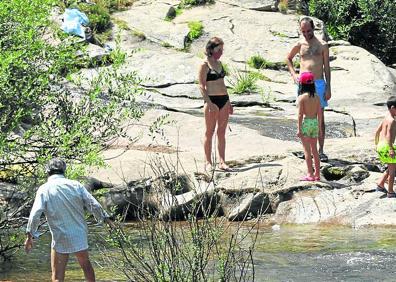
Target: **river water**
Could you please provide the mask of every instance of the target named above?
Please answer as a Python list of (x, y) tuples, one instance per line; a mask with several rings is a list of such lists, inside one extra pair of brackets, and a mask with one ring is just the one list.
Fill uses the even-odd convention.
[[(396, 259), (396, 228), (370, 228), (356, 230), (348, 227), (332, 226), (288, 225), (276, 226), (260, 226), (254, 254), (255, 273), (256, 281), (396, 281), (394, 263)], [(34, 249), (28, 256), (20, 250), (12, 262), (8, 262), (0, 264), (0, 281), (6, 280), (13, 281), (49, 281), (51, 272), (49, 247), (50, 235), (45, 233), (36, 244)], [(97, 249), (97, 243), (105, 232), (102, 228), (91, 226), (89, 238), (91, 249), (90, 254), (93, 261), (98, 281), (126, 281), (125, 277), (106, 266), (103, 262), (103, 254)], [(83, 274), (74, 258), (70, 258), (66, 274), (66, 281), (83, 281)]]

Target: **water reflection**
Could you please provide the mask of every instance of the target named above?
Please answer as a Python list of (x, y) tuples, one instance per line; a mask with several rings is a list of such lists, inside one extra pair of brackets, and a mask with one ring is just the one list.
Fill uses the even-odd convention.
[[(255, 265), (256, 281), (391, 281), (395, 281), (393, 270), (393, 263), (396, 258), (396, 230), (388, 228), (362, 229), (358, 230), (337, 226), (283, 225), (278, 229), (265, 226), (260, 227), (258, 239), (255, 249)], [(18, 253), (15, 261), (0, 265), (0, 280), (7, 279), (13, 281), (49, 281), (50, 275), (50, 262), (49, 243), (50, 237), (47, 233), (37, 243), (32, 253), (27, 256), (22, 252)], [(126, 281), (125, 277), (118, 271), (113, 270), (103, 261), (102, 256), (97, 246), (103, 244), (102, 236), (106, 232), (101, 228), (91, 226), (89, 238), (91, 249), (91, 257), (94, 262), (98, 281)], [(67, 281), (82, 281), (83, 275), (75, 259), (70, 259), (67, 272)], [(131, 225), (127, 229), (134, 230), (135, 226)], [(117, 255), (116, 253), (107, 255)]]

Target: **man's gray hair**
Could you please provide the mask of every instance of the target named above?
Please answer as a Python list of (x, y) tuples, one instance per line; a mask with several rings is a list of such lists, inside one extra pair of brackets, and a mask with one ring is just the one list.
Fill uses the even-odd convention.
[(48, 175), (59, 174), (64, 174), (66, 170), (66, 162), (59, 158), (53, 158), (55, 159), (51, 159), (47, 164), (45, 168)]

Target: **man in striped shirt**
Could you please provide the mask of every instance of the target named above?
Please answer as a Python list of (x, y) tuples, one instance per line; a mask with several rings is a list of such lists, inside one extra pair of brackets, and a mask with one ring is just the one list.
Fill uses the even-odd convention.
[(46, 170), (49, 177), (47, 182), (38, 188), (35, 199), (30, 215), (26, 231), (27, 237), (25, 244), (25, 249), (27, 253), (33, 248), (33, 237), (37, 238), (37, 231), (41, 214), (44, 213), (47, 219), (52, 238), (51, 248), (51, 257), (52, 281), (64, 281), (65, 271), (69, 254), (74, 253), (84, 273), (86, 281), (95, 281), (95, 273), (88, 256), (88, 243), (87, 234), (88, 230), (84, 215), (84, 208), (94, 215), (95, 219), (99, 222), (106, 221), (113, 228), (113, 224), (108, 215), (97, 201), (86, 189), (81, 183), (65, 178), (66, 163), (60, 159), (53, 159), (47, 165)]

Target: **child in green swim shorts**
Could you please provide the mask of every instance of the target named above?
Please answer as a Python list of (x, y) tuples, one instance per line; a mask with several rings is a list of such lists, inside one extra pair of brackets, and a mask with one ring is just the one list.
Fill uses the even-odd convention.
[[(309, 173), (301, 178), (302, 181), (316, 181), (320, 180), (320, 160), (317, 145), (318, 136), (321, 134), (321, 129), (320, 125), (322, 120), (322, 108), (320, 102), (320, 98), (316, 94), (314, 80), (314, 75), (310, 72), (305, 72), (300, 75), (300, 83), (298, 101), (297, 99), (298, 107), (298, 130), (297, 135), (301, 140), (303, 145), (306, 164)], [(312, 165), (312, 156), (314, 161), (314, 171)]]
[[(378, 155), (381, 162), (388, 165), (387, 169), (383, 175), (378, 181), (376, 190), (382, 192), (387, 192), (387, 198), (396, 198), (396, 195), (393, 188), (394, 182), (396, 163), (394, 142), (396, 133), (396, 124), (395, 120), (396, 112), (396, 96), (390, 96), (387, 101), (387, 105), (388, 111), (385, 117), (378, 127), (376, 131), (375, 138), (375, 142)], [(388, 192), (385, 188), (385, 182), (388, 181)]]

